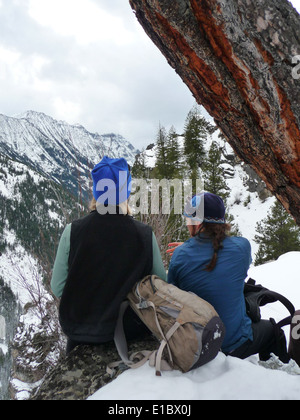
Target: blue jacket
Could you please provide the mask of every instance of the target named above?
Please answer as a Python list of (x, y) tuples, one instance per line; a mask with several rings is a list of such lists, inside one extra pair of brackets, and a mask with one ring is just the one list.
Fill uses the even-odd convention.
[(252, 323), (250, 319), (246, 314), (245, 302), (243, 293), (245, 281), (249, 267), (252, 261), (251, 254), (251, 245), (247, 239), (240, 237), (227, 237), (223, 242), (223, 248), (219, 250), (217, 264), (214, 270), (210, 272), (204, 271), (211, 259), (213, 254), (213, 248), (211, 240), (203, 234), (199, 237), (192, 238), (176, 249), (174, 253), (169, 267), (168, 282), (175, 285), (183, 290), (193, 292), (213, 305), (226, 327), (226, 334), (222, 349), (226, 353), (236, 349), (249, 339), (253, 341)]

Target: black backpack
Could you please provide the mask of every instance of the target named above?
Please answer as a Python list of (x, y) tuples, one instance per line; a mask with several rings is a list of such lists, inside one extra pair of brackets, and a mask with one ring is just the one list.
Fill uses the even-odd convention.
[[(249, 279), (247, 283), (245, 283), (244, 292), (247, 314), (254, 324), (261, 320), (261, 312), (260, 307), (279, 301), (286, 307), (290, 314), (291, 315), (281, 320), (278, 324), (272, 317), (270, 320), (274, 327), (277, 343), (278, 356), (284, 363), (288, 363), (291, 357), (300, 365), (300, 337), (296, 340), (292, 330), (297, 324), (295, 317), (299, 311), (296, 312), (294, 305), (285, 297), (278, 293), (256, 284), (255, 280)], [(282, 328), (290, 324), (290, 341), (289, 348), (287, 351), (287, 344), (285, 334)]]

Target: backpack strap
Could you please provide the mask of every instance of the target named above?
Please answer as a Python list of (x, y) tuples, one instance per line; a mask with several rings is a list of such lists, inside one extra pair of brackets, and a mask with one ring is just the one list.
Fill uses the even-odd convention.
[[(163, 351), (166, 345), (167, 345), (169, 349), (168, 341), (173, 335), (181, 325), (179, 322), (175, 322), (166, 335), (166, 338), (163, 339), (159, 348), (156, 354), (156, 360), (155, 364), (156, 372), (156, 376), (161, 376), (161, 370), (172, 370), (172, 367), (168, 368), (167, 366), (162, 367), (162, 363), (166, 361), (162, 360)], [(173, 364), (173, 360), (171, 359), (172, 360), (172, 364)]]
[(279, 293), (267, 290), (264, 293), (264, 295), (275, 299), (283, 304), (291, 314), (291, 317), (293, 317), (295, 312), (295, 308), (294, 306), (287, 298), (280, 294)]
[(290, 316), (282, 320), (278, 323), (277, 322), (277, 326), (280, 328), (283, 328), (284, 326), (291, 325), (293, 318), (293, 316)]
[[(289, 363), (290, 359), (287, 348), (287, 344), (286, 337), (284, 332), (281, 328), (280, 325), (281, 323), (277, 324), (275, 320), (272, 318), (270, 318), (270, 321), (273, 327), (277, 350), (276, 354), (280, 360), (284, 363)], [(290, 318), (291, 321), (291, 317), (282, 320), (286, 322), (285, 326), (289, 324), (287, 322), (289, 318)]]
[(126, 300), (121, 304), (118, 318), (115, 330), (114, 339), (115, 344), (119, 354), (125, 364), (131, 364), (131, 361), (129, 359), (128, 352), (128, 348), (126, 339), (123, 325), (123, 321), (124, 315), (130, 303)]
[[(164, 348), (166, 345), (168, 350), (170, 361), (172, 364), (173, 362), (172, 354), (168, 343), (168, 339), (169, 338), (165, 337), (164, 333), (161, 328), (161, 326), (158, 319), (155, 304), (154, 306), (153, 302), (149, 301), (143, 299), (140, 303), (136, 304), (136, 307), (139, 309), (153, 308), (156, 325), (161, 336), (163, 338), (162, 343), (164, 343)], [(177, 328), (176, 329), (181, 325), (179, 324)], [(172, 327), (170, 330), (171, 331)]]
[[(125, 312), (129, 305), (129, 301), (127, 300), (121, 304), (118, 318), (115, 330), (114, 341), (118, 352), (122, 360), (117, 362), (110, 363), (107, 367), (107, 373), (112, 374), (114, 369), (119, 366), (123, 363), (130, 368), (137, 368), (143, 366), (149, 359), (151, 357), (152, 351), (143, 351), (137, 352), (133, 354), (129, 357), (128, 351), (128, 347), (123, 324), (123, 320)], [(137, 362), (133, 361), (136, 359), (140, 360)]]
[(265, 306), (266, 304), (273, 303), (277, 301), (281, 302), (287, 309), (290, 313), (291, 316), (281, 321), (282, 326), (290, 324), (295, 312), (295, 307), (287, 298), (280, 294), (276, 292), (270, 290), (260, 285), (256, 285), (254, 280), (250, 279), (245, 285), (244, 290), (247, 313), (253, 322), (258, 322), (261, 318), (260, 310), (260, 306)]

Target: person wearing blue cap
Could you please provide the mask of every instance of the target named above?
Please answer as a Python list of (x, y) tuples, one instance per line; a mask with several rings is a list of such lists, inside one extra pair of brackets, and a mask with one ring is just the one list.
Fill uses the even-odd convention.
[[(131, 191), (131, 179), (130, 168), (125, 159), (113, 159), (106, 156), (94, 167), (91, 173), (93, 181), (93, 200), (90, 214), (66, 226), (60, 241), (52, 274), (51, 287), (55, 296), (61, 299), (59, 307), (59, 318), (62, 329), (68, 338), (67, 353), (79, 344), (99, 344), (111, 341), (114, 337), (114, 332), (121, 304), (135, 283), (147, 275), (155, 274), (166, 281), (166, 274), (157, 242), (155, 236), (150, 227), (135, 220), (130, 214), (128, 202)], [(144, 336), (149, 332), (129, 307), (125, 314), (123, 326), (128, 340)]]
[(131, 184), (132, 180), (128, 164), (124, 158), (114, 159), (105, 156), (94, 168), (91, 173), (93, 181), (93, 195), (98, 205), (98, 212), (106, 213), (107, 212), (116, 212), (119, 205), (128, 201), (131, 191)]
[(225, 325), (226, 331), (222, 349), (225, 354), (243, 359), (259, 352), (261, 360), (268, 360), (271, 353), (278, 354), (274, 328), (270, 321), (262, 320), (254, 325), (247, 314), (244, 293), (244, 286), (248, 271), (252, 262), (250, 242), (245, 238), (230, 236), (230, 225), (225, 222), (225, 207), (222, 198), (209, 192), (202, 192), (187, 201), (184, 213), (191, 238), (184, 243), (172, 243), (168, 245), (173, 248), (167, 251), (172, 255), (168, 273), (168, 282), (175, 285), (181, 289), (192, 292), (196, 294), (213, 305)]

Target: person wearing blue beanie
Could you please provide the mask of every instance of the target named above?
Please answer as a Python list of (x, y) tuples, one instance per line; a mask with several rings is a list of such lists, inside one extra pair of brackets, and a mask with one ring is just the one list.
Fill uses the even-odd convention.
[[(113, 340), (120, 306), (137, 281), (148, 275), (154, 274), (166, 281), (166, 273), (156, 238), (151, 227), (136, 220), (130, 214), (128, 202), (131, 191), (131, 179), (130, 168), (125, 158), (110, 158), (106, 156), (94, 167), (91, 173), (93, 181), (93, 201), (90, 206), (90, 213), (66, 226), (59, 243), (51, 281), (51, 288), (55, 296), (60, 298), (59, 313), (59, 320), (63, 331), (67, 337), (67, 354), (77, 345), (88, 344), (102, 344)], [(127, 339), (137, 339), (149, 334), (149, 331), (130, 308), (125, 313), (124, 326)]]
[(124, 158), (115, 159), (104, 156), (102, 160), (95, 166), (91, 173), (93, 181), (93, 195), (98, 204), (109, 206), (115, 206), (125, 202), (129, 198), (131, 191), (131, 184), (132, 180), (128, 163)]
[(225, 224), (225, 212), (226, 212), (224, 203), (221, 197), (211, 193), (207, 192), (203, 192), (196, 195), (191, 199), (187, 201), (184, 212), (184, 216), (194, 222), (201, 223)]
[(259, 352), (261, 360), (267, 360), (272, 353), (279, 355), (276, 340), (276, 334), (271, 321), (263, 320), (254, 324), (247, 314), (244, 293), (244, 286), (252, 260), (250, 243), (246, 238), (229, 235), (230, 225), (225, 222), (225, 206), (221, 197), (208, 192), (202, 192), (187, 201), (184, 211), (188, 228), (191, 238), (184, 243), (173, 243), (168, 245), (173, 248), (168, 251), (172, 256), (168, 273), (168, 282), (186, 291), (192, 292), (210, 303), (216, 310), (225, 325), (226, 333), (222, 349), (225, 354), (243, 359)]

